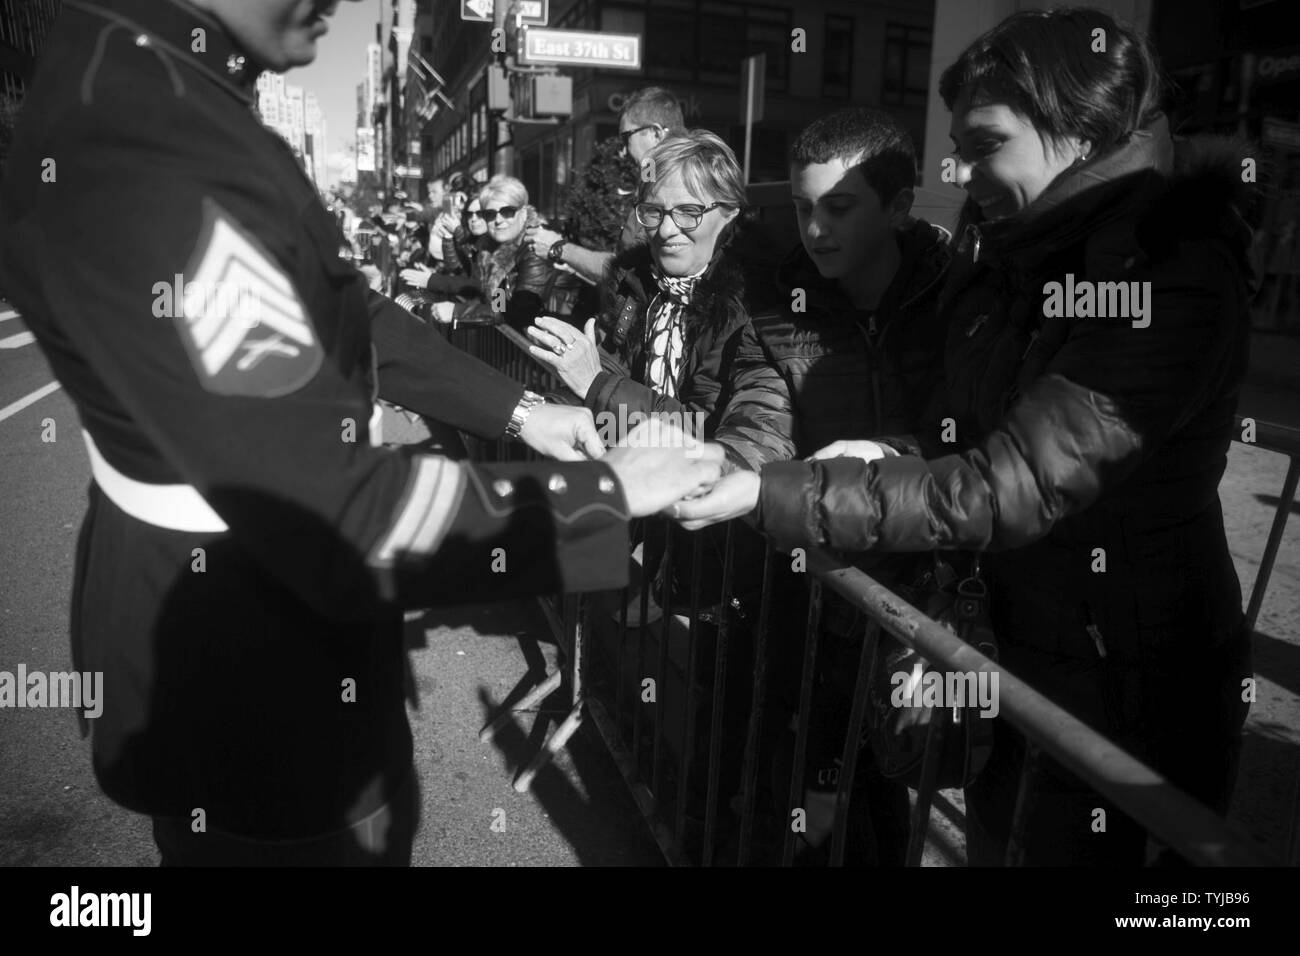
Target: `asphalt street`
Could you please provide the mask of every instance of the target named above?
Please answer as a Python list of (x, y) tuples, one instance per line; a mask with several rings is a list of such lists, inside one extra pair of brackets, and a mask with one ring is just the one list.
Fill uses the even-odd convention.
[[(515, 773), (563, 714), (564, 702), (554, 695), (538, 713), (515, 714), (492, 743), (480, 744), (477, 733), (496, 704), (519, 693), (555, 660), (544, 622), (532, 601), (431, 611), (407, 629), (416, 694), (409, 711), (415, 733), (424, 812), (414, 860), (421, 865), (659, 865), (663, 860), (596, 735), (580, 733), (553, 767), (539, 776), (530, 794), (517, 794), (510, 785)], [(18, 315), (0, 301), (0, 671), (69, 671), (68, 612), (74, 550), (90, 474), (76, 413)], [(3, 708), (0, 716), (0, 865), (151, 866), (158, 863), (146, 820), (111, 804), (99, 791), (91, 773), (89, 751), (69, 710)], [(1248, 724), (1246, 750), (1233, 816), (1258, 838), (1281, 847), (1289, 826), (1300, 763), (1300, 505), (1295, 507), (1256, 630), (1258, 695)], [(1246, 595), (1252, 585), (1286, 471), (1285, 457), (1234, 442), (1221, 491), (1231, 546)], [(1270, 378), (1246, 390), (1241, 412), (1267, 418), (1300, 411), (1292, 383)], [(926, 862), (946, 866), (960, 860), (960, 839), (949, 825)], [(937, 817), (960, 821), (960, 799), (939, 801)]]

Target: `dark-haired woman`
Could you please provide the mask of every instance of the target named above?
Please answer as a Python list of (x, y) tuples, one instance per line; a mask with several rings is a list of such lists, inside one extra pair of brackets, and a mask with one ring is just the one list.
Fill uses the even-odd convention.
[[(1005, 667), (1221, 814), (1228, 809), (1246, 710), (1242, 687), (1251, 670), (1238, 581), (1228, 549), (1218, 494), (1246, 362), (1249, 230), (1242, 218), (1241, 158), (1231, 145), (1212, 140), (1174, 141), (1160, 109), (1159, 66), (1146, 40), (1095, 9), (1019, 12), (976, 40), (942, 76), (940, 91), (950, 110), (960, 181), (968, 193), (958, 256), (940, 307), (949, 315), (946, 394), (949, 429), (881, 443), (888, 457), (769, 464), (761, 477), (728, 476), (710, 496), (678, 506), (688, 521), (757, 505), (760, 525), (786, 547), (815, 542), (846, 550), (912, 551), (946, 547), (982, 550)], [(1024, 863), (1134, 865), (1144, 861), (1145, 835), (1131, 820), (1053, 761), (1041, 758), (1030, 773)], [(1000, 720), (992, 761), (966, 796), (968, 856), (974, 864), (998, 864), (1006, 850), (1024, 750), (1020, 735)], [(1097, 830), (1095, 808), (1106, 808), (1105, 830)]]

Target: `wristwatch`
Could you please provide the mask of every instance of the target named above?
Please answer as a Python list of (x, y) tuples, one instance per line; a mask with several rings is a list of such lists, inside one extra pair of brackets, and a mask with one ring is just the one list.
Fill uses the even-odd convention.
[(513, 411), (505, 432), (505, 436), (514, 440), (519, 440), (521, 432), (533, 408), (545, 403), (545, 396), (526, 390)]
[(548, 258), (550, 262), (557, 263), (563, 261), (563, 250), (567, 240), (561, 239), (552, 244), (548, 252)]

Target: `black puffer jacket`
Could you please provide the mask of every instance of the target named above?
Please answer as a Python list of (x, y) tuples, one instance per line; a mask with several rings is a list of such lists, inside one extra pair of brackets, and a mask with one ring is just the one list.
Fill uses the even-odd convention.
[[(915, 551), (939, 547), (986, 550), (997, 628), (1003, 640), (1063, 656), (1155, 660), (1219, 645), (1238, 631), (1242, 615), (1239, 585), (1225, 537), (1217, 487), (1225, 466), (1248, 348), (1249, 231), (1238, 212), (1243, 191), (1237, 149), (1216, 139), (1173, 143), (1164, 118), (1054, 185), (1018, 217), (969, 229), (940, 306), (949, 323), (946, 365), (947, 436), (937, 423), (919, 435), (912, 449), (925, 454), (872, 462), (783, 463), (764, 469), (760, 524), (787, 547), (812, 540), (847, 550)], [(1132, 317), (1048, 317), (1048, 283), (1150, 283), (1146, 325)]]
[[(793, 407), (796, 454), (806, 456), (837, 440), (915, 432), (943, 376), (944, 327), (936, 309), (943, 280), (950, 258), (946, 235), (926, 222), (918, 221), (896, 234), (901, 254), (898, 272), (875, 312), (870, 315), (854, 308), (835, 281), (822, 278), (802, 245), (795, 247), (780, 265), (767, 289), (754, 293), (753, 322), (763, 344), (787, 383)], [(794, 312), (795, 290), (804, 290), (805, 312)]]
[(733, 465), (757, 470), (768, 462), (788, 459), (793, 455), (789, 396), (779, 372), (768, 362), (743, 302), (745, 279), (733, 254), (720, 254), (701, 279), (685, 318), (685, 355), (676, 398), (663, 395), (644, 383), (647, 378), (647, 311), (659, 288), (651, 272), (651, 252), (645, 244), (618, 254), (601, 288), (603, 305), (598, 324), (603, 369), (588, 390), (584, 403), (597, 415), (603, 412), (649, 415), (657, 413), (702, 413), (706, 437), (720, 441)]

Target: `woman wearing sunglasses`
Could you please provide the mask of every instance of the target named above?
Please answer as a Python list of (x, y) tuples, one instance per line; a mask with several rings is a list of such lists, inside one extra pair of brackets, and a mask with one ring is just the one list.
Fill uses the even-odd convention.
[[(479, 215), (486, 227), (475, 254), (472, 276), (479, 288), (480, 299), (461, 303), (441, 302), (434, 305), (433, 314), (439, 321), (482, 324), (506, 323), (521, 329), (543, 311), (564, 311), (559, 292), (559, 274), (554, 265), (537, 256), (522, 236), (526, 227), (541, 224), (537, 211), (529, 203), (526, 187), (515, 177), (499, 175), (493, 177), (480, 191), (477, 202)], [(466, 222), (467, 229), (478, 228), (472, 215)]]
[(449, 239), (443, 243), (442, 271), (436, 272), (427, 266), (403, 269), (400, 274), (404, 285), (437, 295), (477, 297), (482, 293), (474, 274), (476, 258), (488, 230), (482, 213), (480, 200), (476, 196), (467, 203), (460, 217), (460, 223)]

